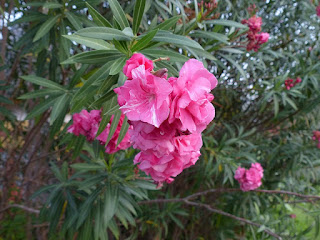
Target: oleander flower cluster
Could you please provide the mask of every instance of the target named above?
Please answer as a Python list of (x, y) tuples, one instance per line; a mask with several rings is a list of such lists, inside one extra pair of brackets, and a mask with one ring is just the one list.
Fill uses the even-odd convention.
[(256, 15), (253, 15), (251, 18), (242, 20), (241, 24), (247, 24), (249, 28), (249, 30), (247, 34), (248, 43), (247, 46), (247, 51), (253, 50), (256, 52), (258, 51), (262, 44), (266, 43), (268, 41), (269, 37), (269, 33), (263, 32), (259, 32), (261, 31), (262, 19), (261, 17), (257, 17)]
[(167, 79), (166, 71), (162, 70), (155, 72), (153, 70), (153, 63), (141, 54), (137, 53), (129, 59), (124, 67), (123, 72), (128, 77), (123, 86), (114, 89), (118, 96), (118, 102), (122, 113), (126, 115), (132, 127), (129, 132), (134, 149), (135, 148), (142, 151), (134, 157), (134, 163), (138, 165), (139, 169), (152, 177), (154, 181), (161, 185), (164, 182), (170, 183), (179, 174), (185, 169), (195, 164), (200, 155), (200, 149), (202, 145), (202, 140), (201, 133), (213, 119), (215, 115), (215, 110), (211, 102), (214, 96), (209, 92), (217, 86), (217, 78), (207, 70), (200, 61), (193, 59), (187, 61), (180, 70), (179, 77), (172, 77)]
[(251, 163), (251, 168), (247, 170), (247, 169), (239, 167), (238, 168), (235, 173), (235, 174), (234, 178), (239, 182), (241, 190), (244, 191), (248, 191), (253, 190), (261, 186), (262, 183), (261, 180), (263, 176), (263, 169), (260, 163)]
[(317, 148), (319, 148), (320, 150), (320, 131), (313, 131), (313, 134), (312, 139), (317, 142)]
[[(72, 133), (77, 136), (82, 135), (86, 137), (87, 141), (91, 142), (95, 139), (99, 140), (101, 145), (105, 145), (110, 131), (110, 127), (114, 116), (112, 116), (110, 121), (100, 135), (96, 137), (99, 127), (101, 120), (101, 110), (93, 110), (89, 112), (87, 110), (83, 110), (79, 113), (75, 113), (72, 118), (73, 118), (73, 124), (68, 127), (68, 132)], [(117, 146), (117, 142), (120, 132), (125, 116), (122, 114), (114, 134), (109, 142), (105, 147), (107, 153), (111, 154), (116, 152), (120, 150), (126, 149), (131, 146), (129, 133), (127, 133), (121, 142)]]
[(285, 82), (285, 86), (287, 90), (289, 90), (296, 85), (301, 82), (302, 82), (301, 78), (299, 77), (298, 76), (295, 80), (290, 78), (286, 79)]

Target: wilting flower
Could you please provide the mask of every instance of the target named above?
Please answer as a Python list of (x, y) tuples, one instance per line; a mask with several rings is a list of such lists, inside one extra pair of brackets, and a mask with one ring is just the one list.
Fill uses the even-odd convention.
[(131, 58), (128, 60), (127, 61), (123, 69), (123, 73), (128, 77), (128, 80), (132, 79), (132, 70), (144, 64), (146, 72), (147, 71), (152, 71), (153, 69), (153, 61), (146, 58), (143, 54), (139, 53), (134, 53)]
[(319, 16), (320, 18), (320, 2), (319, 4), (316, 8), (316, 12), (317, 16)]
[(251, 164), (251, 168), (247, 170), (243, 168), (240, 167), (236, 170), (234, 178), (240, 183), (240, 187), (242, 191), (248, 191), (253, 190), (261, 186), (261, 180), (263, 176), (263, 169), (260, 163), (253, 163), (255, 164)]
[(155, 76), (145, 69), (144, 65), (141, 65), (133, 70), (132, 71), (132, 80), (126, 81), (124, 85), (113, 90), (118, 94), (118, 102), (120, 106), (122, 113), (126, 114), (127, 118), (131, 121), (142, 121), (150, 124), (156, 126), (154, 127), (159, 127), (162, 122), (166, 120), (169, 115), (169, 111), (170, 101), (169, 96), (172, 91), (172, 88), (165, 78), (161, 78)]
[(261, 31), (262, 19), (261, 17), (256, 17), (256, 15), (253, 16), (247, 20), (247, 23), (251, 32), (257, 33)]

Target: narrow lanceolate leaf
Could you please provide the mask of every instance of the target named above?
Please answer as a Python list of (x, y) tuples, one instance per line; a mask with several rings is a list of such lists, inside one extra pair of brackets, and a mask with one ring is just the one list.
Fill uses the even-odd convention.
[(174, 51), (152, 48), (153, 49), (145, 49), (140, 52), (148, 56), (152, 56), (153, 58), (164, 57), (169, 57), (169, 61), (176, 62), (185, 62), (189, 60), (189, 58), (181, 54)]
[(202, 46), (195, 41), (187, 37), (179, 35), (174, 34), (168, 31), (161, 31), (163, 30), (159, 31), (158, 32), (152, 40), (152, 41), (157, 42), (162, 42), (171, 43), (175, 45), (182, 46), (187, 46), (199, 49), (203, 49)]
[(124, 120), (123, 119), (123, 124), (122, 124), (118, 139), (117, 140), (117, 145), (121, 143), (121, 142), (124, 138), (127, 132), (129, 127), (129, 123), (126, 121), (128, 120), (126, 116)]
[(33, 41), (34, 42), (40, 39), (41, 38), (50, 31), (53, 26), (54, 26), (58, 19), (61, 15), (62, 14), (59, 14), (55, 16), (50, 18), (45, 22), (41, 25), (34, 38)]
[(66, 93), (61, 96), (57, 98), (55, 104), (53, 106), (50, 117), (50, 125), (54, 124), (53, 123), (62, 112), (64, 112), (65, 109), (68, 108), (70, 102), (70, 98), (69, 94)]
[(43, 8), (53, 9), (56, 8), (61, 8), (62, 6), (62, 5), (58, 3), (48, 2), (43, 4)]
[(156, 28), (160, 29), (161, 30), (168, 30), (177, 23), (177, 21), (182, 17), (179, 15), (177, 16), (175, 16), (166, 20), (160, 24), (155, 27)]
[(148, 33), (140, 39), (139, 39), (137, 43), (135, 43), (133, 47), (131, 49), (132, 52), (136, 52), (145, 48), (147, 45), (154, 37), (157, 34), (158, 30), (159, 29), (154, 29), (156, 30), (153, 30)]
[(110, 69), (110, 63), (107, 63), (105, 64), (91, 76), (90, 77), (80, 89), (75, 95), (73, 99), (75, 100), (81, 98), (85, 92), (94, 82), (99, 80), (100, 79), (108, 77)]
[(112, 26), (108, 20), (106, 19), (97, 11), (87, 2), (86, 3), (86, 4), (88, 8), (89, 12), (92, 17), (94, 22), (99, 26), (105, 27), (109, 27), (112, 28)]
[(115, 18), (119, 24), (122, 30), (123, 29), (126, 27), (130, 27), (124, 11), (123, 10), (121, 6), (117, 0), (108, 0), (109, 4)]
[(114, 185), (113, 186), (110, 182), (108, 185), (107, 183), (107, 188), (105, 192), (104, 205), (104, 210), (103, 212), (105, 224), (106, 226), (110, 220), (114, 215), (117, 208), (119, 195), (118, 186)]
[(246, 74), (241, 66), (234, 60), (230, 57), (222, 54), (218, 54), (221, 56), (231, 63), (233, 66), (237, 68), (240, 73), (244, 78), (244, 79), (248, 79), (247, 78)]
[(240, 28), (247, 28), (247, 26), (237, 22), (231, 20), (227, 20), (220, 19), (216, 20), (208, 20), (203, 22), (206, 24), (210, 24), (226, 26)]
[(64, 61), (60, 64), (71, 64), (78, 63), (93, 64), (104, 63), (117, 59), (124, 55), (115, 50), (94, 50), (87, 52), (83, 52), (71, 57), (65, 61)]
[(128, 41), (132, 39), (121, 31), (120, 30), (107, 27), (88, 27), (90, 28), (85, 28), (80, 30), (76, 32), (76, 34), (84, 37), (97, 38), (95, 39), (111, 40), (115, 39), (118, 40), (124, 40)]
[(142, 17), (144, 13), (145, 6), (146, 0), (136, 0), (133, 16), (133, 33), (136, 34), (138, 32)]
[(55, 103), (57, 99), (57, 97), (53, 97), (55, 98), (51, 98), (47, 99), (38, 105), (27, 115), (26, 119), (30, 119), (36, 116), (37, 116), (45, 111)]
[(26, 76), (22, 76), (21, 78), (25, 80), (41, 86), (43, 86), (51, 89), (58, 90), (65, 92), (67, 90), (64, 87), (50, 80), (48, 80), (44, 78), (38, 77), (34, 75), (30, 75)]
[(224, 43), (229, 44), (228, 39), (228, 37), (226, 35), (214, 32), (210, 32), (199, 30), (195, 30), (193, 34), (191, 34), (192, 36), (202, 38), (207, 38), (217, 40)]
[(110, 129), (107, 140), (106, 141), (105, 146), (107, 146), (107, 145), (110, 141), (117, 128), (121, 115), (121, 111), (119, 109), (114, 115), (114, 117), (111, 124)]
[(114, 47), (110, 44), (100, 39), (97, 39), (85, 37), (74, 34), (72, 35), (64, 35), (62, 36), (72, 41), (74, 41), (80, 44), (84, 45), (93, 49), (100, 50), (109, 50), (113, 48)]
[(67, 18), (75, 29), (78, 30), (82, 29), (83, 28), (81, 24), (81, 21), (77, 18), (76, 14), (75, 16), (72, 12), (67, 12), (65, 13)]
[(125, 55), (124, 57), (120, 57), (118, 56), (119, 58), (115, 61), (114, 62), (111, 67), (110, 71), (110, 75), (115, 75), (119, 73), (123, 68), (125, 64), (126, 60), (126, 59)]

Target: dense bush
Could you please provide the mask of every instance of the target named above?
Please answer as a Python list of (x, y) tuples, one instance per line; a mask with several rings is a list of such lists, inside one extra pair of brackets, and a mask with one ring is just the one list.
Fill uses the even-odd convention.
[[(1, 219), (0, 238), (7, 239), (317, 239), (319, 235), (319, 205), (320, 151), (317, 146), (320, 139), (320, 107), (320, 33), (319, 2), (306, 0), (227, 1), (139, 0), (132, 1), (96, 0), (18, 1), (1, 1), (0, 118)], [(125, 136), (130, 124), (121, 114), (114, 89), (123, 85), (127, 78), (122, 71), (126, 62), (137, 51), (153, 61), (155, 74), (177, 77), (183, 64), (191, 58), (198, 59), (218, 80), (218, 85), (211, 92), (214, 96), (215, 117), (202, 134), (201, 156), (194, 166), (186, 169), (170, 183), (157, 184), (132, 162), (139, 150), (131, 148), (107, 153), (104, 145), (111, 141), (117, 146)], [(83, 110), (101, 110), (101, 119), (95, 121), (97, 136), (108, 127), (108, 137), (103, 143), (70, 130), (75, 121), (71, 116)], [(244, 176), (241, 187), (234, 177), (238, 167), (249, 169), (252, 163), (260, 163), (263, 168), (262, 186), (252, 185), (250, 189), (243, 186)]]

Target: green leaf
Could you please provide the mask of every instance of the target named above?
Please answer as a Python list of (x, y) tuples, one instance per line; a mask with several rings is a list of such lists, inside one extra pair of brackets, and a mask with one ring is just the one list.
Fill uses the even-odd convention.
[(138, 32), (139, 28), (144, 12), (146, 0), (136, 0), (134, 9), (133, 18), (133, 25), (132, 30), (133, 28), (133, 33), (136, 34)]
[(112, 28), (112, 26), (108, 20), (106, 19), (97, 11), (87, 2), (86, 3), (86, 4), (88, 8), (89, 12), (92, 17), (94, 22), (99, 26), (105, 27), (109, 27)]
[(83, 28), (81, 24), (81, 20), (80, 22), (79, 20), (76, 15), (75, 15), (71, 12), (67, 12), (65, 13), (67, 18), (75, 29), (78, 30), (82, 29)]
[(110, 7), (116, 20), (119, 24), (122, 30), (123, 29), (127, 27), (130, 27), (124, 11), (123, 11), (121, 6), (117, 0), (108, 0)]
[(152, 41), (157, 42), (163, 42), (170, 43), (183, 47), (183, 46), (187, 46), (199, 49), (203, 49), (202, 46), (195, 41), (187, 37), (179, 35), (177, 35), (167, 31), (165, 31), (159, 30), (161, 31), (158, 31), (154, 38), (153, 37)]
[(116, 130), (118, 126), (121, 115), (121, 111), (119, 109), (114, 115), (114, 117), (111, 124), (107, 140), (106, 141), (105, 146), (107, 146)]
[(95, 64), (104, 63), (117, 59), (122, 56), (123, 56), (123, 54), (116, 50), (92, 50), (94, 51), (84, 52), (80, 53), (69, 58), (61, 63), (62, 64), (72, 64), (76, 63)]
[(45, 111), (50, 107), (56, 102), (57, 97), (53, 97), (55, 98), (49, 98), (44, 101), (36, 106), (31, 112), (27, 115), (26, 120), (30, 119), (36, 116), (37, 116)]
[(57, 16), (51, 17), (45, 22), (41, 25), (34, 38), (33, 41), (34, 42), (38, 40), (44, 36), (44, 35), (48, 33), (55, 24), (61, 15), (62, 14), (58, 14)]
[(107, 78), (109, 74), (110, 68), (110, 63), (107, 63), (102, 66), (102, 67), (89, 77), (89, 78), (75, 95), (73, 99), (73, 101), (77, 99), (78, 99), (82, 98), (84, 94), (87, 90), (94, 82), (104, 78)]
[(100, 39), (96, 39), (92, 38), (84, 37), (74, 34), (72, 35), (63, 35), (63, 37), (67, 38), (72, 41), (74, 41), (78, 43), (97, 50), (109, 50), (113, 48), (114, 47), (110, 44)]
[(155, 28), (163, 30), (168, 30), (177, 23), (177, 22), (181, 17), (181, 15), (177, 15), (179, 16), (175, 16), (166, 20), (160, 24), (155, 27)]
[(94, 205), (95, 204), (93, 204), (96, 199), (99, 195), (101, 191), (101, 187), (100, 187), (95, 190), (87, 197), (85, 201), (81, 206), (79, 210), (79, 216), (76, 226), (77, 224), (76, 228), (79, 228), (85, 220), (86, 220)]
[(246, 74), (241, 66), (234, 60), (230, 57), (219, 53), (220, 57), (221, 56), (230, 62), (231, 64), (237, 68), (240, 73), (244, 78), (245, 79), (247, 80), (247, 78)]
[(118, 186), (110, 183), (108, 183), (107, 186), (104, 197), (104, 210), (103, 212), (105, 224), (109, 224), (108, 223), (114, 215), (117, 208), (119, 195), (118, 190)]
[(114, 39), (119, 40), (123, 40), (130, 41), (131, 39), (131, 37), (130, 37), (121, 31), (120, 30), (107, 27), (88, 27), (90, 28), (85, 28), (80, 30), (76, 32), (76, 34), (81, 36), (99, 39), (108, 40), (112, 40)]
[(56, 103), (53, 106), (50, 116), (50, 125), (52, 125), (55, 120), (56, 120), (58, 116), (68, 108), (70, 101), (70, 95), (66, 93), (56, 99)]
[(276, 95), (276, 94), (273, 95), (274, 105), (274, 115), (277, 116), (279, 111), (279, 100), (277, 96)]
[(71, 164), (70, 167), (73, 168), (78, 171), (95, 171), (103, 169), (103, 166), (97, 164), (89, 163), (74, 163), (76, 164)]
[(119, 73), (123, 68), (125, 64), (126, 60), (126, 57), (119, 57), (112, 65), (110, 71), (110, 75), (115, 75)]
[(126, 116), (125, 117), (124, 121), (123, 119), (123, 123), (121, 127), (121, 128), (117, 141), (117, 145), (119, 145), (124, 138), (129, 128), (129, 124), (127, 120), (128, 120)]
[(226, 26), (240, 28), (247, 28), (247, 26), (237, 22), (230, 20), (225, 20), (220, 19), (216, 20), (208, 20), (203, 22), (206, 24), (210, 24)]
[(25, 15), (18, 19), (12, 22), (10, 22), (9, 21), (8, 26), (12, 26), (19, 23), (30, 22), (43, 22), (48, 19), (48, 16), (40, 13), (34, 13), (31, 15)]
[(229, 44), (228, 39), (228, 37), (226, 35), (214, 32), (210, 32), (201, 30), (195, 30), (194, 33), (191, 34), (191, 36), (202, 38), (207, 38), (217, 40), (224, 43)]
[(113, 39), (113, 43), (116, 49), (125, 54), (127, 54), (128, 50), (127, 49), (126, 43), (124, 42), (117, 41), (116, 39)]
[(177, 52), (169, 50), (166, 50), (153, 48), (151, 49), (146, 49), (141, 51), (144, 55), (151, 56), (154, 58), (163, 57), (168, 57), (170, 58), (169, 61), (176, 62), (185, 62), (189, 60), (189, 58)]
[(136, 52), (143, 49), (147, 47), (147, 45), (154, 37), (157, 34), (158, 30), (159, 29), (154, 29), (156, 30), (153, 30), (149, 32), (140, 39), (139, 39), (137, 43), (135, 43), (131, 49), (132, 52)]
[(58, 3), (50, 2), (45, 3), (43, 4), (43, 8), (51, 9), (58, 8), (62, 8), (60, 7), (64, 6)]
[(62, 92), (66, 92), (66, 89), (62, 86), (50, 80), (48, 80), (44, 78), (38, 77), (34, 75), (29, 75), (27, 76), (21, 76), (21, 78), (25, 80), (41, 86), (43, 86), (54, 90), (58, 90)]

